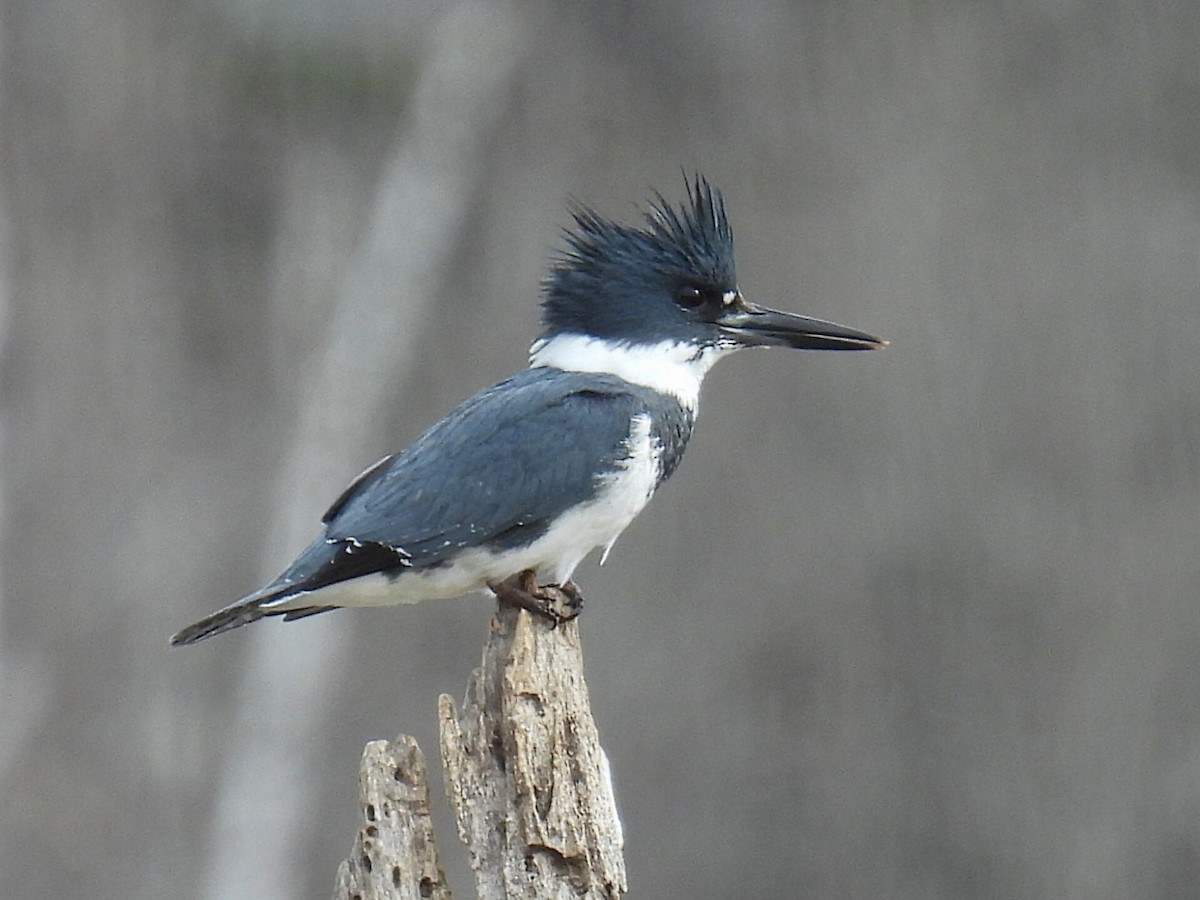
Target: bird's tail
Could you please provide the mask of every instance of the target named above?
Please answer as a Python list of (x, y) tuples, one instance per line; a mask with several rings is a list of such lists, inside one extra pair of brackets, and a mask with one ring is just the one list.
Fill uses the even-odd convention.
[(266, 616), (283, 616), (285, 622), (328, 611), (333, 606), (313, 606), (293, 608), (281, 608), (277, 606), (287, 595), (287, 590), (276, 587), (270, 587), (239, 600), (180, 631), (171, 638), (171, 644), (175, 646), (188, 645), (251, 623)]

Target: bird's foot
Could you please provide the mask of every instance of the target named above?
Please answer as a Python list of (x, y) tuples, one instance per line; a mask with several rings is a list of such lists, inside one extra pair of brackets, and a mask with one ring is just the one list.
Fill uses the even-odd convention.
[(550, 619), (554, 626), (576, 618), (582, 610), (583, 598), (577, 586), (570, 580), (561, 585), (537, 585), (535, 571), (525, 570), (504, 581), (489, 581), (488, 586), (501, 602), (509, 604)]

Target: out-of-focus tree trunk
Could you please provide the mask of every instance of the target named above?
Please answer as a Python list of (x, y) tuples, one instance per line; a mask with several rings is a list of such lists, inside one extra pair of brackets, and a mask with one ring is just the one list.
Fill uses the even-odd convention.
[[(266, 553), (273, 567), (310, 538), (323, 501), (331, 499), (328, 487), (355, 474), (344, 469), (347, 452), (368, 444), (403, 378), (461, 229), (483, 165), (486, 138), (496, 124), (522, 55), (522, 30), (511, 7), (464, 2), (453, 6), (432, 27), (409, 120), (379, 187), (371, 222), (345, 273), (315, 366), (305, 373), (297, 426), (279, 475), (275, 532)], [(348, 622), (330, 616), (322, 628), (259, 631), (254, 635), (238, 712), (238, 750), (223, 766), (216, 827), (217, 842), (207, 881), (207, 894), (215, 900), (252, 890), (260, 900), (295, 897), (298, 889), (273, 876), (268, 882), (256, 880), (258, 873), (300, 871), (303, 852), (296, 830), (311, 810), (311, 797), (294, 788), (310, 781), (304, 748), (309, 736), (320, 731), (329, 706), (316, 699), (306, 706), (308, 718), (277, 699), (284, 694), (309, 693), (320, 699), (348, 652)], [(286, 763), (277, 758), (280, 745), (290, 748)], [(253, 858), (244, 850), (255, 845)]]
[[(256, 523), (226, 515), (234, 496), (254, 505), (255, 487), (237, 483), (217, 460), (235, 455), (263, 422), (268, 384), (255, 374), (254, 348), (262, 329), (261, 230), (263, 211), (271, 207), (272, 180), (258, 159), (268, 138), (239, 132), (239, 112), (227, 91), (227, 45), (215, 44), (194, 9), (178, 3), (113, 0), (96, 4), (57, 0), (11, 0), (0, 9), (0, 181), (9, 222), (2, 265), (11, 307), (3, 325), (3, 603), (0, 759), (39, 774), (14, 778), (3, 792), (19, 815), (0, 815), (0, 892), (11, 897), (29, 858), (42, 860), (38, 892), (58, 897), (78, 893), (85, 874), (105, 871), (97, 896), (169, 895), (178, 891), (180, 852), (196, 845), (178, 799), (200, 774), (213, 736), (191, 728), (206, 701), (174, 692), (162, 635), (215, 577), (212, 568)], [(81, 840), (65, 836), (74, 822), (104, 822)], [(80, 783), (83, 753), (90, 787)]]

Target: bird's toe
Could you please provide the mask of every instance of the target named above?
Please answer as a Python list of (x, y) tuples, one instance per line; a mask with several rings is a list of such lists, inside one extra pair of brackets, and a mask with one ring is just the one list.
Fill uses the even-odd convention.
[(488, 586), (500, 602), (515, 606), (548, 619), (556, 626), (577, 617), (582, 609), (582, 597), (576, 585), (569, 581), (561, 585), (536, 585), (536, 573), (531, 570), (526, 570), (503, 581), (489, 581)]

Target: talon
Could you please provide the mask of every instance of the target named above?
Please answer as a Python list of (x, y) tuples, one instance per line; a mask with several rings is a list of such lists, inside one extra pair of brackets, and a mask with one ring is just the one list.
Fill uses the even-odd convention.
[(564, 611), (568, 613), (568, 618), (576, 618), (582, 611), (584, 599), (578, 586), (572, 581), (569, 580), (556, 587), (564, 596)]
[(529, 569), (521, 571), (517, 577), (518, 585), (529, 595), (534, 596), (538, 596), (538, 587), (536, 581), (536, 571)]
[(500, 601), (542, 616), (552, 622), (553, 627), (577, 617), (582, 609), (582, 597), (577, 586), (569, 581), (562, 585), (550, 585), (538, 586), (534, 570), (524, 570), (518, 574), (503, 581), (489, 581), (488, 586)]

